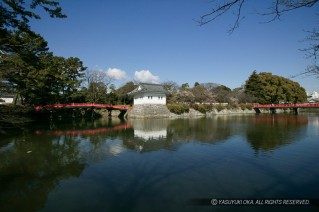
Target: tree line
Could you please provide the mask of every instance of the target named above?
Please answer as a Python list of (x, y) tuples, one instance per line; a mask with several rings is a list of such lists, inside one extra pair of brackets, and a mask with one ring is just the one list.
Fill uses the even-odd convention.
[(238, 88), (232, 89), (224, 85), (220, 85), (213, 83), (201, 83), (196, 82), (192, 88), (187, 82), (179, 86), (174, 82), (167, 82), (163, 84), (165, 88), (171, 92), (167, 99), (168, 103), (194, 104), (203, 103), (207, 104), (218, 103), (226, 103), (233, 105), (244, 103), (279, 103), (301, 103), (307, 101), (307, 95), (305, 89), (296, 82), (280, 76), (274, 75), (272, 73), (264, 72), (258, 73), (254, 71), (247, 80), (244, 85)]

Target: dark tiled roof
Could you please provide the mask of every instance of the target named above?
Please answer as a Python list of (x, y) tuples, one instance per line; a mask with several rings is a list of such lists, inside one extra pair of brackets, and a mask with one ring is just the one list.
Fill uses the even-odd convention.
[(135, 95), (134, 94), (150, 92), (155, 93), (163, 93), (168, 94), (168, 91), (166, 89), (165, 90), (161, 84), (144, 83), (140, 83), (139, 86), (132, 91), (127, 94), (131, 95)]
[(0, 95), (0, 99), (1, 97), (4, 98), (13, 98), (14, 96), (14, 94), (6, 93), (4, 93)]

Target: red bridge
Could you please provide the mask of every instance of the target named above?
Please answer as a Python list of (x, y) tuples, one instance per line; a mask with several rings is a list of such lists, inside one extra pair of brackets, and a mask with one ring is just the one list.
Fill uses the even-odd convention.
[(260, 110), (258, 110), (263, 108), (272, 110), (272, 112), (275, 112), (275, 109), (293, 109), (293, 110), (297, 115), (298, 111), (298, 108), (319, 108), (319, 103), (298, 103), (294, 104), (289, 103), (285, 104), (253, 104), (253, 107), (257, 113), (260, 113)]
[(319, 103), (301, 103), (293, 104), (287, 103), (289, 104), (253, 104), (253, 108), (319, 108)]
[(54, 109), (71, 108), (102, 108), (110, 110), (115, 110), (126, 111), (131, 108), (128, 106), (115, 105), (107, 104), (89, 103), (71, 103), (69, 104), (54, 104), (42, 106), (35, 106), (35, 110), (40, 111), (38, 110), (49, 109)]

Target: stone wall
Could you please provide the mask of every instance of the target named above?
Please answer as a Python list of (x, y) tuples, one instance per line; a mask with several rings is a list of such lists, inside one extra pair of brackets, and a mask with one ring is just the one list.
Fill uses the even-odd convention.
[(134, 105), (132, 109), (128, 112), (128, 117), (131, 118), (156, 118), (169, 117), (170, 115), (171, 114), (166, 105), (156, 104), (146, 104), (142, 105)]
[(243, 110), (239, 108), (235, 108), (231, 109), (226, 109), (219, 111), (215, 109), (210, 112), (209, 111), (206, 115), (208, 116), (221, 115), (227, 115), (244, 114), (253, 114), (257, 113), (252, 109), (252, 110), (247, 109)]
[(131, 118), (161, 118), (165, 117), (176, 118), (184, 118), (205, 117), (210, 117), (216, 115), (222, 115), (243, 114), (255, 114), (255, 111), (246, 109), (244, 110), (237, 108), (239, 109), (225, 109), (221, 111), (214, 110), (205, 114), (191, 108), (188, 113), (185, 113), (178, 115), (170, 112), (166, 106), (167, 105), (152, 105), (146, 104), (144, 105), (134, 105), (132, 111), (131, 109), (128, 113), (128, 117)]
[(202, 113), (191, 108), (189, 111), (189, 113), (184, 113), (179, 115), (171, 113), (171, 116), (169, 117), (176, 118), (185, 118), (204, 117), (211, 117), (217, 115), (238, 115), (251, 114), (255, 114), (255, 111), (246, 109), (244, 110), (238, 108), (236, 109), (226, 109), (219, 111), (218, 112), (215, 108), (211, 111), (206, 113)]

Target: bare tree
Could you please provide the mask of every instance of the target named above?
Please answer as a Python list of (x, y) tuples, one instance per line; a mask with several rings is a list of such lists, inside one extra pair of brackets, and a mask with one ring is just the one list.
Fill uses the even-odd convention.
[(313, 31), (308, 31), (309, 35), (306, 39), (310, 44), (309, 47), (302, 50), (306, 52), (306, 56), (311, 59), (313, 60), (313, 64), (308, 66), (305, 71), (301, 73), (301, 75), (312, 76), (319, 78), (319, 68), (317, 64), (318, 55), (319, 51), (319, 33), (317, 29), (313, 29)]
[(171, 93), (177, 92), (179, 89), (179, 85), (174, 81), (166, 81), (162, 83), (163, 87), (168, 91)]
[[(199, 24), (201, 26), (211, 22), (228, 12), (232, 12), (235, 16), (235, 20), (231, 27), (229, 31), (231, 34), (238, 26), (243, 17), (242, 12), (246, 4), (248, 4), (249, 0), (225, 0), (227, 1), (219, 0), (214, 0), (211, 2), (215, 3), (211, 11), (201, 16), (197, 21)], [(273, 21), (280, 18), (284, 13), (301, 8), (305, 8), (305, 7), (309, 8), (314, 6), (319, 0), (272, 0), (270, 6), (266, 8), (261, 8), (263, 12), (258, 14), (265, 16), (270, 16), (271, 18), (269, 22)]]
[(108, 76), (106, 72), (99, 71), (95, 70), (89, 70), (85, 73), (85, 77), (90, 98), (93, 102), (95, 102), (97, 98), (97, 95), (99, 95), (98, 91), (102, 89), (103, 90), (107, 91), (108, 86), (109, 86), (114, 79)]
[[(240, 22), (243, 18), (243, 12), (247, 4), (253, 1), (245, 0), (211, 0), (214, 5), (211, 11), (201, 16), (197, 21), (201, 27), (215, 20), (226, 13), (232, 12), (235, 18), (234, 21), (229, 30), (230, 35), (235, 29), (239, 27)], [(302, 8), (309, 8), (313, 7), (318, 4), (319, 0), (271, 0), (269, 6), (264, 8), (259, 8), (261, 12), (257, 14), (264, 16), (269, 16), (270, 18), (268, 22), (279, 20), (283, 14), (292, 11)], [(311, 75), (315, 76), (319, 79), (319, 68), (316, 63), (317, 58), (319, 51), (319, 35), (318, 28), (316, 28), (312, 31), (309, 31), (310, 36), (306, 40), (311, 42), (310, 47), (303, 49), (306, 53), (307, 56), (313, 59), (313, 65), (308, 66), (305, 71), (300, 74), (291, 77), (303, 75)]]
[(113, 83), (114, 79), (108, 76), (106, 72), (94, 70), (89, 70), (85, 73), (85, 77), (87, 82), (88, 87), (91, 83), (104, 83), (107, 87), (112, 81)]

